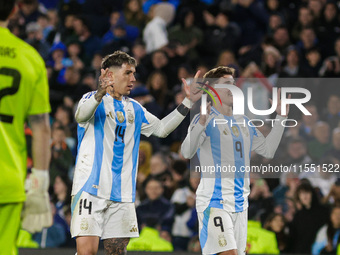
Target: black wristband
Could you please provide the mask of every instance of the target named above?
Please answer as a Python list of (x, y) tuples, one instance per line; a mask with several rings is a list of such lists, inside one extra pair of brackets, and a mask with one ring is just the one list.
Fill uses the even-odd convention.
[(189, 113), (190, 109), (183, 104), (182, 103), (177, 107), (177, 111), (184, 116), (185, 116)]

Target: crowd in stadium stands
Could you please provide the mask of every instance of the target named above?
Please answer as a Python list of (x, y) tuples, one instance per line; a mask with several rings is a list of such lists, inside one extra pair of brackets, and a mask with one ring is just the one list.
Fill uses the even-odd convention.
[[(307, 117), (292, 109), (292, 116), (300, 120), (297, 127), (287, 129), (274, 159), (268, 160), (256, 155), (252, 157), (252, 165), (270, 165), (303, 166), (307, 164), (340, 164), (340, 84), (332, 79), (320, 78), (340, 78), (340, 1), (318, 0), (168, 0), (21, 0), (19, 5), (20, 10), (10, 22), (9, 27), (12, 32), (36, 48), (46, 62), (50, 89), (52, 135), (51, 139), (52, 157), (50, 168), (51, 183), (50, 190), (54, 219), (53, 226), (25, 241), (26, 233), (22, 233), (21, 246), (60, 247), (75, 247), (75, 241), (70, 238), (69, 228), (71, 215), (70, 200), (71, 183), (77, 148), (77, 125), (74, 119), (74, 111), (79, 100), (86, 92), (96, 90), (102, 57), (117, 50), (128, 51), (138, 62), (135, 86), (130, 96), (142, 104), (148, 111), (161, 118), (174, 109), (185, 96), (181, 86), (181, 78), (192, 78), (198, 68), (202, 73), (220, 64), (236, 68), (236, 78), (253, 78), (237, 84), (244, 90), (251, 85), (256, 87), (255, 100), (266, 107), (273, 86), (285, 87), (292, 86), (307, 88), (312, 94), (312, 99), (306, 107), (313, 115)], [(249, 251), (263, 253), (336, 254), (340, 241), (340, 183), (335, 173), (298, 173), (291, 172), (274, 179), (272, 175), (253, 174), (251, 180), (248, 235)], [(185, 137), (190, 120), (189, 115), (181, 125), (165, 139), (143, 137), (140, 145), (136, 208), (142, 239), (130, 242), (129, 249), (178, 250), (199, 251), (197, 217), (195, 210), (195, 191), (200, 180), (188, 170), (190, 163), (179, 154), (180, 144)], [(270, 127), (266, 125), (258, 129), (265, 135), (270, 131)], [(26, 127), (27, 142), (30, 143), (30, 130)], [(273, 243), (264, 241), (273, 237), (275, 232)], [(28, 159), (28, 169), (32, 163)]]

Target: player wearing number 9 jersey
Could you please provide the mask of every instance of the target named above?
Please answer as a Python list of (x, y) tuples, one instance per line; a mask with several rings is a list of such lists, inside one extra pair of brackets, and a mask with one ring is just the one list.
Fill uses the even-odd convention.
[[(123, 254), (130, 237), (138, 237), (138, 227), (134, 205), (135, 197), (140, 135), (165, 137), (179, 125), (189, 111), (190, 101), (187, 97), (174, 111), (161, 120), (150, 113), (136, 101), (128, 97), (135, 81), (135, 75), (136, 60), (123, 52), (117, 51), (103, 59), (102, 67), (98, 90), (84, 95), (80, 101), (76, 113), (76, 119), (78, 123), (78, 151), (72, 190), (72, 209), (71, 232), (72, 236), (76, 238), (78, 254), (96, 254), (100, 237), (104, 240), (105, 254)], [(189, 96), (189, 88), (185, 87), (187, 96)]]
[(50, 137), (49, 114), (50, 110), (49, 99), (49, 90), (45, 65), (43, 60), (35, 49), (14, 35), (7, 29), (8, 19), (15, 9), (15, 0), (0, 0), (0, 129), (0, 159), (1, 163), (0, 192), (0, 254), (16, 254), (16, 237), (19, 231), (21, 210), (26, 197), (24, 185), (27, 170), (26, 163), (26, 143), (24, 131), (24, 123), (28, 118), (33, 134), (32, 146), (34, 166), (30, 178), (33, 184), (29, 188), (23, 214), (22, 227), (32, 232), (41, 231), (42, 227), (48, 227), (52, 222), (52, 218), (47, 190), (49, 178), (47, 169), (49, 165), (50, 154), (49, 143)]
[[(280, 125), (281, 121), (277, 121), (269, 135), (265, 138), (254, 126), (248, 124), (249, 119), (245, 116), (232, 115), (233, 96), (228, 88), (214, 88), (221, 99), (221, 103), (215, 104), (210, 109), (209, 115), (196, 115), (189, 126), (188, 133), (181, 147), (181, 152), (185, 158), (191, 158), (197, 153), (200, 162), (201, 180), (196, 193), (196, 204), (199, 221), (199, 237), (203, 254), (219, 254), (223, 255), (240, 254), (245, 255), (247, 235), (247, 219), (248, 197), (250, 192), (249, 173), (244, 172), (246, 166), (250, 165), (250, 154), (252, 150), (268, 159), (273, 157), (283, 134), (284, 128)], [(214, 82), (209, 81), (210, 85), (227, 83), (234, 84), (233, 75), (234, 69), (226, 67), (218, 67), (211, 70), (204, 75), (205, 79), (212, 78)], [(282, 120), (287, 117), (280, 116), (280, 100), (278, 100), (277, 119)]]

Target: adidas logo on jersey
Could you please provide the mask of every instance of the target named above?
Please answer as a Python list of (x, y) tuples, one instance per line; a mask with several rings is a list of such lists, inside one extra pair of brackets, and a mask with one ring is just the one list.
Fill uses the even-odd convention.
[(135, 224), (130, 230), (130, 232), (138, 232), (138, 230), (136, 226), (135, 228)]

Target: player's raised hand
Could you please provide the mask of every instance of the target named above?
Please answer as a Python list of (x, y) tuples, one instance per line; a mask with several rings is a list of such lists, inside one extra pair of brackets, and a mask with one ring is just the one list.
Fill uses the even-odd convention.
[(114, 84), (113, 79), (108, 76), (109, 70), (107, 67), (104, 71), (104, 69), (101, 69), (101, 74), (99, 78), (99, 84), (98, 88), (97, 93), (104, 96), (106, 93), (107, 88), (111, 86), (112, 88)]
[[(289, 112), (289, 104), (286, 105), (286, 115), (282, 115), (281, 110), (281, 88), (279, 88), (277, 94), (277, 105), (276, 110), (277, 114), (283, 117), (287, 117)], [(269, 99), (270, 103), (273, 104), (273, 103), (272, 99)], [(291, 98), (291, 94), (289, 94), (288, 97), (289, 100)]]
[(182, 82), (183, 82), (186, 95), (187, 99), (188, 97), (192, 103), (194, 103), (200, 99), (202, 95), (203, 91), (197, 88), (199, 85), (199, 87), (203, 86), (199, 84), (198, 85), (197, 80), (200, 75), (201, 71), (199, 70), (198, 70), (195, 75), (193, 81), (189, 86), (184, 78), (182, 78)]
[(207, 105), (206, 113), (204, 115), (202, 112), (202, 105), (201, 108), (201, 112), (199, 120), (199, 123), (203, 126), (205, 126), (207, 119), (210, 114), (211, 108), (211, 102), (208, 102)]

